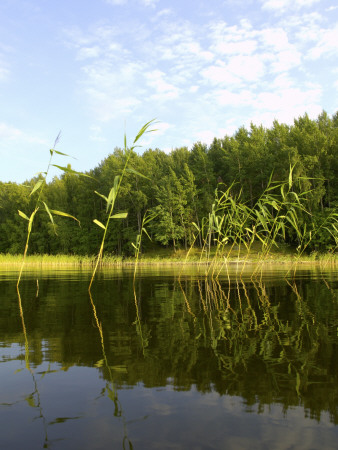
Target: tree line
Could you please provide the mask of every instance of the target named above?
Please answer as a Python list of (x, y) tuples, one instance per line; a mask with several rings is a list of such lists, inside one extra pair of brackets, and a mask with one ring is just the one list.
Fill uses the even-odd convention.
[[(215, 138), (210, 146), (199, 142), (195, 143), (189, 151), (187, 147), (176, 148), (168, 154), (158, 149), (149, 149), (140, 154), (134, 151), (128, 155), (130, 171), (125, 174), (115, 204), (117, 212), (128, 212), (127, 218), (111, 221), (105, 244), (105, 254), (132, 255), (134, 251), (132, 244), (142, 229), (142, 223), (145, 213), (152, 219), (147, 226), (147, 231), (153, 242), (143, 240), (144, 249), (154, 246), (169, 246), (175, 249), (203, 245), (201, 235), (196, 239), (196, 229), (201, 229), (206, 218), (210, 216), (216, 198), (231, 187), (231, 195), (252, 208), (270, 183), (287, 180), (292, 167), (295, 193), (306, 193), (306, 213), (300, 217), (300, 226), (312, 237), (307, 249), (324, 251), (335, 250), (337, 245), (338, 169), (338, 111), (330, 117), (324, 110), (314, 121), (307, 114), (294, 120), (293, 125), (280, 124), (276, 119), (270, 129), (251, 124), (249, 128), (242, 127), (232, 136), (226, 136), (222, 139)], [(55, 176), (44, 188), (41, 199), (53, 209), (66, 212), (77, 218), (80, 223), (57, 216), (52, 224), (46, 210), (36, 215), (30, 239), (30, 253), (92, 255), (97, 253), (101, 241), (102, 231), (93, 221), (97, 220), (104, 223), (106, 211), (103, 197), (108, 195), (115, 178), (123, 169), (127, 157), (125, 149), (115, 148), (98, 166), (86, 173), (86, 177), (79, 176), (69, 165), (61, 176)], [(18, 213), (18, 209), (29, 216), (35, 207), (35, 193), (30, 193), (39, 180), (39, 176), (32, 178), (21, 184), (0, 182), (0, 253), (23, 254), (27, 232), (27, 224)], [(286, 231), (283, 239), (286, 243), (297, 246), (297, 239), (294, 233)], [(326, 224), (327, 217), (335, 219)]]

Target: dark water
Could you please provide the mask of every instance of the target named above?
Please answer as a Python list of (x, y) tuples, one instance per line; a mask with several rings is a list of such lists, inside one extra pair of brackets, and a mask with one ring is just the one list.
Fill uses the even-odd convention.
[(174, 270), (142, 270), (133, 284), (133, 274), (126, 269), (100, 272), (92, 289), (92, 298), (88, 293), (89, 272), (83, 271), (58, 271), (26, 272), (21, 284), (19, 297), (15, 289), (17, 272), (0, 271), (0, 449), (16, 449), (246, 449), (336, 449), (338, 440), (338, 272), (334, 270), (299, 270), (294, 277), (278, 271), (266, 272), (251, 279), (249, 273), (240, 278), (234, 274), (223, 274), (217, 279), (191, 269), (178, 276)]

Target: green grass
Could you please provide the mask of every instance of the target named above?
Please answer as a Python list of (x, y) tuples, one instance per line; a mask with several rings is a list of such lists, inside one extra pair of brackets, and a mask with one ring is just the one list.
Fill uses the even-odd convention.
[[(239, 252), (237, 248), (233, 248), (227, 260), (229, 262), (239, 262), (243, 261), (256, 263), (262, 261), (269, 263), (285, 263), (298, 261), (304, 263), (306, 262), (311, 263), (325, 262), (334, 264), (338, 264), (338, 254), (327, 253), (323, 254), (317, 253), (313, 253), (309, 255), (303, 255), (298, 260), (296, 251), (289, 248), (275, 249), (262, 259), (259, 243), (252, 248), (249, 257), (243, 249)], [(205, 255), (201, 257), (201, 250), (198, 248), (193, 248), (187, 258), (187, 251), (178, 249), (175, 253), (171, 248), (154, 248), (139, 256), (138, 264), (149, 264), (153, 265), (162, 264), (191, 264), (217, 262), (224, 263), (225, 259), (218, 255), (215, 261), (212, 257), (216, 249), (211, 248), (211, 253), (209, 259)], [(35, 254), (26, 256), (26, 262), (27, 266), (55, 267), (92, 267), (96, 262), (96, 256), (62, 255), (43, 255)], [(132, 265), (136, 263), (135, 257), (126, 257), (105, 254), (101, 262), (102, 266), (113, 266)], [(0, 254), (0, 267), (11, 266), (20, 267), (22, 260), (22, 255)]]

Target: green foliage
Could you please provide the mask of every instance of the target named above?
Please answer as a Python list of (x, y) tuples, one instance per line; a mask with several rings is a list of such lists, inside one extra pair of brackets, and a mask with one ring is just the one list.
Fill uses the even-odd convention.
[[(201, 143), (195, 143), (190, 151), (185, 147), (176, 148), (169, 153), (156, 149), (147, 149), (141, 154), (135, 152), (142, 134), (151, 130), (142, 128), (132, 147), (117, 148), (83, 178), (68, 165), (50, 164), (62, 169), (62, 174), (46, 183), (48, 169), (21, 185), (0, 182), (0, 253), (23, 253), (31, 214), (38, 207), (37, 213), (33, 216), (29, 247), (30, 253), (94, 255), (102, 242), (101, 233), (105, 233), (105, 253), (128, 256), (135, 252), (131, 244), (142, 231), (142, 219), (147, 211), (157, 214), (147, 228), (152, 241), (145, 240), (142, 247), (145, 251), (153, 245), (170, 246), (176, 250), (194, 245), (212, 252), (221, 242), (250, 247), (252, 239), (263, 243), (268, 236), (278, 245), (285, 243), (309, 251), (336, 251), (338, 190), (338, 113), (330, 117), (324, 111), (313, 121), (306, 115), (295, 120), (292, 126), (274, 122), (269, 130), (252, 124), (248, 129), (242, 127), (234, 135), (214, 140), (209, 147)], [(55, 211), (64, 212), (81, 222), (81, 228), (75, 220), (65, 220)], [(66, 155), (53, 149), (50, 156), (66, 157)], [(292, 183), (288, 182), (292, 166)]]

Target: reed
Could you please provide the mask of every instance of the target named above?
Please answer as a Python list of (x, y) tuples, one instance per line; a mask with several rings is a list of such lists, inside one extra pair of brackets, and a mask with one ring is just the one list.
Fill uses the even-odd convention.
[[(199, 238), (203, 243), (200, 258), (201, 263), (206, 260), (210, 262), (206, 272), (209, 273), (212, 269), (212, 274), (217, 277), (225, 264), (232, 259), (237, 251), (237, 260), (242, 262), (243, 269), (248, 261), (253, 259), (261, 265), (265, 260), (275, 257), (278, 261), (281, 257), (273, 255), (273, 250), (278, 249), (288, 233), (293, 235), (298, 242), (296, 255), (283, 257), (300, 261), (308, 258), (304, 256), (304, 251), (309, 245), (316, 231), (307, 231), (304, 222), (304, 216), (311, 216), (306, 207), (310, 191), (302, 191), (299, 186), (296, 193), (295, 185), (299, 180), (293, 178), (294, 166), (290, 166), (288, 179), (282, 182), (272, 182), (272, 174), (266, 188), (252, 207), (242, 200), (242, 192), (233, 194), (235, 183), (223, 191), (218, 187), (215, 192), (215, 198), (208, 216), (202, 219), (200, 228), (194, 223), (197, 233), (194, 237), (194, 242)], [(325, 220), (321, 226), (337, 237), (338, 220), (337, 213), (333, 212)], [(252, 250), (258, 241), (261, 246), (260, 254), (253, 255)], [(212, 246), (215, 250), (212, 257)], [(335, 259), (334, 254), (331, 259)], [(220, 265), (220, 260), (224, 261)]]
[(37, 194), (35, 205), (33, 210), (29, 216), (20, 210), (18, 210), (19, 216), (28, 221), (27, 233), (26, 238), (26, 242), (23, 255), (17, 283), (18, 288), (20, 282), (29, 246), (30, 237), (35, 217), (40, 208), (47, 213), (56, 233), (55, 225), (53, 215), (61, 216), (71, 218), (80, 224), (80, 222), (73, 216), (65, 212), (52, 209), (42, 200), (42, 195), (47, 182), (47, 178), (51, 167), (54, 167), (63, 172), (86, 176), (86, 175), (75, 171), (70, 168), (57, 165), (52, 163), (55, 154), (68, 157), (70, 156), (55, 149), (60, 137), (60, 132), (54, 142), (53, 147), (49, 150), (50, 156), (46, 171), (38, 173), (39, 179), (32, 188), (29, 196), (33, 196), (33, 194)]
[(107, 218), (105, 224), (94, 218), (94, 223), (104, 230), (100, 247), (89, 286), (89, 291), (90, 291), (98, 266), (102, 260), (102, 259), (106, 237), (110, 221), (114, 219), (125, 219), (129, 213), (125, 212), (122, 212), (114, 214), (115, 203), (124, 177), (127, 172), (146, 178), (148, 178), (138, 172), (133, 168), (129, 166), (131, 156), (134, 149), (138, 146), (136, 142), (145, 134), (156, 130), (149, 129), (155, 122), (155, 118), (141, 127), (134, 140), (131, 148), (127, 148), (127, 142), (126, 133), (124, 136), (124, 145), (125, 163), (120, 175), (116, 175), (114, 179), (114, 183), (110, 190), (108, 197), (95, 191), (95, 193), (101, 197), (106, 203), (106, 208)]

